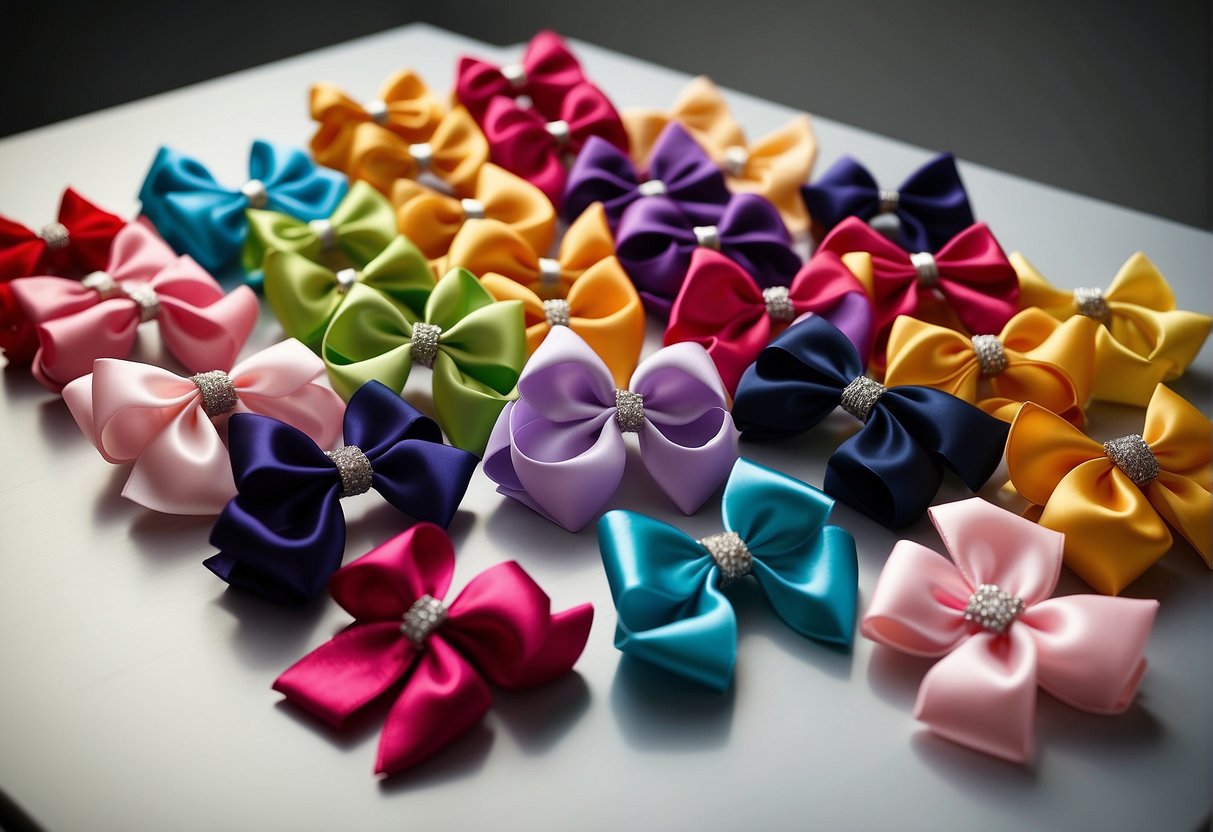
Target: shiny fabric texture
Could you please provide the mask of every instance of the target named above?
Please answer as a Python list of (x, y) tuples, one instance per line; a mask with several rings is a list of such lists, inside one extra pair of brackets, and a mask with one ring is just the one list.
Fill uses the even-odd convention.
[[(189, 515), (216, 515), (237, 494), (225, 441), (229, 414), (208, 415), (202, 391), (193, 380), (147, 364), (104, 358), (95, 361), (92, 373), (70, 382), (61, 393), (80, 429), (110, 464), (134, 463), (122, 493), (129, 500), (159, 512)], [(228, 373), (236, 397), (232, 413), (260, 413), (295, 426), (322, 448), (331, 447), (340, 435), (345, 403), (324, 383), (324, 364), (298, 341), (289, 338), (239, 362)]]
[[(906, 250), (935, 252), (975, 222), (969, 199), (951, 153), (936, 155), (916, 170), (896, 189), (897, 199), (894, 214), (899, 221), (900, 243)], [(845, 155), (821, 176), (800, 190), (812, 221), (815, 236), (820, 239), (845, 219), (854, 216), (867, 222), (882, 212), (882, 190), (873, 176), (859, 161)]]
[[(737, 621), (724, 589), (722, 574), (709, 549), (678, 529), (650, 517), (629, 511), (607, 511), (598, 524), (599, 547), (617, 613), (615, 645), (621, 651), (720, 691), (731, 683), (737, 652)], [(854, 538), (842, 528), (825, 524), (835, 503), (815, 488), (787, 475), (741, 458), (734, 464), (724, 490), (721, 509), (724, 531), (737, 533), (751, 555), (750, 572), (776, 614), (798, 634), (821, 641), (849, 647), (855, 624), (858, 570)]]
[[(618, 415), (616, 385), (606, 365), (577, 334), (566, 327), (555, 327), (532, 356), (518, 382), (518, 400), (508, 404), (495, 425), (485, 453), (484, 473), (498, 485), (498, 490), (568, 530), (578, 531), (595, 518), (610, 501), (622, 481), (628, 450)], [(651, 477), (681, 511), (689, 515), (700, 508), (727, 476), (738, 455), (738, 437), (718, 375), (702, 346), (680, 343), (660, 350), (640, 363), (628, 389), (643, 398), (642, 423), (636, 426), (642, 458)]]
[[(274, 418), (252, 413), (235, 413), (228, 421), (228, 445), (237, 494), (217, 517), (209, 542), (220, 550), (203, 564), (227, 583), (276, 603), (301, 605), (320, 595), (330, 575), (341, 565), (347, 531), (341, 503), (342, 481), (334, 462), (304, 432)], [(351, 397), (344, 416), (344, 443), (361, 449), (373, 471), (371, 487), (398, 510), (417, 519), (446, 526), (453, 517), (478, 462), (474, 455), (443, 444), (438, 426), (382, 384), (369, 382)]]
[(229, 294), (189, 256), (178, 257), (151, 229), (137, 222), (127, 225), (115, 236), (104, 271), (115, 286), (105, 292), (90, 288), (78, 280), (46, 276), (22, 278), (11, 283), (12, 290), (27, 319), (34, 325), (39, 345), (31, 365), (32, 374), (44, 386), (57, 393), (67, 383), (91, 372), (96, 358), (126, 358), (134, 349), (140, 324), (150, 313), (135, 299), (143, 293), (155, 298), (150, 316), (155, 318), (160, 339), (167, 351), (191, 372), (230, 368), (258, 320), (258, 299), (247, 286), (239, 286)]
[[(655, 196), (636, 202), (625, 211), (618, 226), (617, 255), (635, 284), (647, 308), (663, 317), (668, 317), (672, 304), (683, 284), (695, 250), (701, 247), (694, 229), (699, 225), (681, 210), (676, 202), (666, 197)], [(760, 287), (787, 286), (803, 263), (793, 249), (789, 233), (772, 204), (756, 194), (738, 194), (730, 199), (716, 226), (719, 251), (741, 266)]]
[(439, 423), (453, 445), (477, 454), (482, 453), (500, 411), (516, 395), (515, 386), (527, 355), (523, 305), (518, 301), (496, 301), (470, 272), (456, 267), (437, 282), (416, 319), (410, 310), (363, 284), (355, 282), (327, 328), (321, 352), (334, 387), (344, 398), (372, 378), (402, 392), (413, 367), (413, 325), (421, 323), (440, 328), (432, 364), (432, 396)]
[(515, 561), (502, 562), (480, 573), (447, 605), (444, 620), (418, 645), (401, 630), (413, 603), (424, 597), (445, 599), (454, 569), (454, 551), (446, 533), (435, 525), (420, 522), (334, 573), (328, 587), (335, 601), (355, 618), (353, 623), (283, 672), (272, 685), (292, 703), (340, 730), (354, 714), (385, 695), (393, 697), (379, 740), (374, 772), (390, 776), (418, 764), (457, 740), (479, 721), (492, 704), (488, 682), (510, 690), (523, 690), (547, 683), (570, 671), (585, 647), (594, 614), (590, 603), (553, 613), (549, 597)]
[(221, 185), (202, 163), (171, 148), (160, 147), (139, 192), (142, 212), (177, 252), (189, 255), (209, 271), (217, 271), (235, 261), (240, 255), (248, 229), (246, 208), (261, 207), (306, 221), (330, 217), (346, 192), (346, 179), (335, 171), (317, 167), (303, 151), (257, 139), (250, 148), (249, 179), (259, 181), (266, 192), (264, 205), (255, 207), (240, 186), (229, 188)]
[[(900, 540), (889, 555), (860, 626), (864, 636), (903, 653), (941, 659), (923, 676), (913, 714), (938, 735), (975, 750), (1022, 765), (1032, 760), (1037, 686), (1069, 706), (1093, 714), (1118, 715), (1129, 707), (1146, 669), (1145, 649), (1159, 604), (1155, 601), (1082, 595), (1048, 598), (1056, 588), (1061, 565), (1062, 535), (1040, 527), (977, 497), (930, 508), (930, 515), (952, 560), (910, 540)], [(964, 620), (965, 605), (981, 585), (992, 585), (1022, 600), (1026, 607), (1001, 633)]]
[(1160, 474), (1140, 487), (1107, 455), (1104, 446), (1037, 405), (1026, 403), (1012, 425), (1006, 451), (1012, 486), (1032, 504), (1027, 513), (1043, 526), (1065, 534), (1065, 563), (1098, 592), (1116, 596), (1172, 548), (1172, 529), (1184, 537), (1213, 569), (1213, 469), (1209, 419), (1175, 392), (1160, 384), (1150, 401), (1140, 434), (1159, 463)]
[(517, 98), (525, 96), (539, 114), (553, 120), (558, 118), (564, 100), (570, 91), (589, 82), (576, 58), (561, 37), (555, 31), (543, 30), (536, 34), (528, 44), (519, 65), (523, 75), (515, 80), (506, 77), (498, 66), (486, 61), (463, 55), (458, 62), (454, 96), (478, 121), (482, 120), (489, 103), (497, 97)]
[[(852, 506), (889, 528), (912, 524), (923, 515), (940, 486), (945, 468), (954, 472), (974, 492), (984, 484), (1000, 464), (1009, 425), (950, 394), (926, 387), (905, 386), (886, 389), (872, 406), (863, 427), (837, 448), (827, 463), (823, 486), (826, 493)], [(843, 390), (865, 370), (859, 355), (844, 335), (821, 316), (809, 315), (777, 336), (743, 375), (734, 401), (733, 416), (745, 439), (772, 439), (796, 435), (815, 426), (840, 405)]]
[[(701, 248), (694, 252), (686, 279), (674, 303), (664, 335), (664, 345), (688, 341), (701, 344), (709, 353), (730, 395), (734, 394), (743, 371), (755, 361), (763, 348), (792, 322), (771, 316), (761, 289), (745, 270), (719, 252)], [(811, 311), (822, 316), (839, 328), (862, 356), (870, 352), (872, 336), (872, 309), (864, 288), (841, 258), (825, 251), (801, 266), (787, 291), (793, 319)], [(854, 260), (860, 268), (871, 263), (865, 258)]]
[[(385, 195), (390, 195), (395, 181), (401, 178), (428, 181), (461, 197), (472, 197), (478, 172), (488, 159), (489, 149), (485, 136), (467, 111), (461, 107), (455, 107), (443, 115), (428, 135), (411, 143), (373, 124), (359, 124), (353, 131), (347, 165), (343, 168), (352, 180), (365, 180)], [(428, 157), (414, 157), (419, 145), (427, 145)]]
[[(1158, 383), (1172, 380), (1183, 374), (1202, 348), (1213, 319), (1206, 315), (1177, 309), (1175, 298), (1164, 276), (1143, 253), (1137, 252), (1125, 262), (1103, 295), (1108, 311), (1107, 318), (1095, 332), (1095, 379), (1091, 395), (1096, 400), (1144, 406), (1149, 402)], [(1020, 281), (1020, 306), (1039, 307), (1061, 321), (1079, 314), (1073, 292), (1052, 287), (1021, 253), (1015, 252), (1010, 259)]]

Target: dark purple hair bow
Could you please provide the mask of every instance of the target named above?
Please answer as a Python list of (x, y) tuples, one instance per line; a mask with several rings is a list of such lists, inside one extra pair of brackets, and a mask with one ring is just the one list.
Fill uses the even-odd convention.
[(975, 222), (969, 199), (952, 155), (944, 153), (934, 157), (909, 176), (897, 190), (881, 189), (870, 172), (853, 157), (844, 156), (819, 178), (802, 188), (802, 194), (818, 239), (848, 217), (855, 216), (866, 221), (881, 213), (893, 213), (900, 221), (901, 243), (907, 250), (935, 252), (957, 234)]
[(640, 173), (626, 153), (597, 136), (589, 138), (570, 170), (564, 196), (563, 217), (571, 222), (594, 202), (602, 202), (612, 229), (616, 228), (625, 208), (645, 196), (663, 195), (674, 201), (693, 222), (702, 226), (718, 223), (730, 196), (723, 174), (707, 154), (680, 124), (671, 121), (660, 134), (649, 157), (647, 175)]
[(666, 317), (687, 273), (692, 254), (700, 246), (720, 251), (747, 271), (762, 288), (789, 284), (802, 262), (791, 246), (790, 236), (778, 212), (770, 202), (755, 194), (736, 194), (729, 200), (717, 224), (701, 225), (685, 214), (677, 203), (667, 197), (654, 197), (636, 202), (623, 213), (617, 232), (617, 256), (632, 279), (646, 305), (655, 312)]
[(256, 414), (234, 414), (229, 420), (229, 452), (238, 492), (216, 521), (209, 541), (221, 551), (203, 563), (226, 582), (279, 603), (305, 603), (322, 592), (330, 575), (341, 565), (345, 546), (345, 521), (339, 499), (375, 489), (395, 508), (420, 520), (447, 526), (463, 497), (478, 460), (474, 454), (443, 444), (439, 426), (382, 384), (371, 380), (358, 389), (349, 401), (344, 418), (344, 447), (326, 453), (301, 431), (275, 419)]

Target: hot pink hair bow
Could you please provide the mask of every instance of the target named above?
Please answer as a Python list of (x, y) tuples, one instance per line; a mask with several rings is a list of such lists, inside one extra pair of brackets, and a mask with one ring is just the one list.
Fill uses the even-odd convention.
[(106, 460), (114, 464), (135, 463), (122, 495), (152, 510), (176, 514), (218, 514), (236, 493), (225, 440), (228, 414), (235, 412), (253, 412), (271, 416), (299, 428), (324, 449), (333, 446), (340, 435), (344, 403), (324, 382), (325, 364), (302, 343), (289, 338), (237, 364), (230, 372), (214, 370), (186, 378), (150, 365), (114, 359), (98, 359), (93, 373), (74, 380), (63, 389), (63, 396), (78, 424)]
[(1092, 595), (1075, 595), (1048, 599), (1056, 587), (1062, 561), (1063, 535), (1044, 528), (976, 497), (932, 508), (929, 513), (954, 562), (910, 540), (898, 541), (887, 561), (860, 627), (866, 637), (909, 654), (942, 658), (921, 680), (914, 715), (943, 737), (991, 755), (1023, 764), (1032, 754), (1037, 685), (1074, 708), (1097, 714), (1118, 714), (1128, 708), (1146, 668), (1144, 653), (1158, 605), (1157, 601)]
[(393, 774), (423, 761), (471, 729), (491, 707), (491, 696), (487, 681), (508, 689), (524, 689), (546, 683), (570, 671), (586, 644), (593, 615), (590, 603), (552, 614), (549, 597), (515, 561), (497, 564), (472, 579), (452, 603), (443, 604), (455, 566), (451, 541), (440, 527), (423, 521), (334, 573), (328, 586), (333, 597), (356, 621), (284, 672), (272, 686), (293, 702), (339, 729), (352, 716), (391, 689), (398, 689), (381, 733), (375, 773)]
[(488, 105), (494, 98), (504, 96), (512, 98), (527, 96), (539, 114), (556, 118), (565, 95), (572, 89), (588, 82), (579, 63), (560, 36), (553, 31), (545, 30), (536, 34), (528, 44), (521, 62), (498, 67), (486, 61), (467, 56), (460, 57), (454, 94), (456, 99), (467, 108), (477, 121), (481, 121)]
[(132, 351), (141, 322), (157, 320), (161, 338), (168, 351), (192, 372), (229, 368), (258, 320), (259, 306), (255, 293), (243, 285), (227, 295), (214, 279), (188, 256), (179, 257), (154, 232), (141, 224), (129, 224), (115, 237), (105, 272), (93, 272), (80, 281), (47, 276), (23, 278), (10, 284), (27, 317), (34, 323), (40, 344), (31, 368), (36, 380), (55, 392), (72, 380), (91, 372), (96, 358), (125, 358)]

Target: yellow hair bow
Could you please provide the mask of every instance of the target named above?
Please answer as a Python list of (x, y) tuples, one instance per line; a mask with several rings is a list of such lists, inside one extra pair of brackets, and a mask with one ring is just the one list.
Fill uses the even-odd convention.
[(431, 177), (460, 197), (472, 197), (478, 172), (488, 159), (489, 151), (487, 140), (466, 109), (460, 106), (448, 111), (423, 141), (411, 143), (373, 124), (358, 124), (353, 132), (346, 171), (351, 179), (363, 179), (385, 194), (390, 194), (394, 182), (400, 178), (417, 179), (423, 176)]

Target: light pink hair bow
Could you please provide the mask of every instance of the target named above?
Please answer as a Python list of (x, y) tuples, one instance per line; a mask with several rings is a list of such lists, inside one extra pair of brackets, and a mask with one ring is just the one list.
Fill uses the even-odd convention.
[(861, 632), (872, 640), (914, 655), (942, 658), (921, 680), (914, 714), (934, 732), (950, 740), (1016, 763), (1026, 762), (1032, 754), (1037, 686), (1074, 708), (1097, 714), (1118, 714), (1128, 708), (1146, 668), (1144, 653), (1158, 606), (1157, 601), (1093, 595), (1074, 595), (1048, 599), (1059, 579), (1064, 536), (997, 507), (978, 497), (931, 508), (929, 513), (953, 561), (910, 540), (899, 540), (888, 559), (861, 624)]
[(114, 359), (98, 359), (93, 373), (72, 381), (63, 390), (63, 397), (82, 430), (109, 463), (135, 463), (122, 493), (130, 500), (157, 511), (176, 514), (217, 514), (236, 493), (225, 441), (228, 415), (234, 412), (253, 412), (273, 417), (301, 429), (322, 448), (332, 447), (340, 435), (344, 403), (324, 382), (325, 365), (312, 351), (293, 338), (271, 346), (239, 363), (229, 373), (216, 369), (187, 378), (147, 364)]
[(39, 347), (31, 368), (39, 383), (56, 392), (68, 382), (92, 371), (94, 359), (127, 357), (135, 345), (139, 323), (156, 319), (163, 344), (186, 368), (194, 372), (230, 367), (257, 321), (260, 306), (253, 291), (243, 285), (227, 295), (212, 276), (188, 256), (178, 257), (156, 233), (140, 223), (129, 224), (115, 237), (105, 272), (93, 272), (80, 281), (44, 276), (23, 278), (11, 283), (14, 296), (36, 328)]

